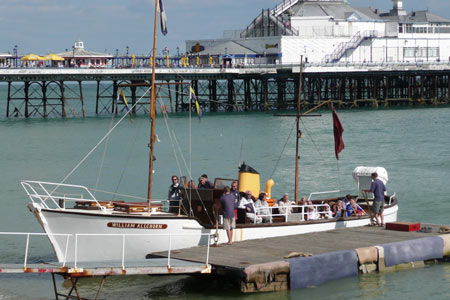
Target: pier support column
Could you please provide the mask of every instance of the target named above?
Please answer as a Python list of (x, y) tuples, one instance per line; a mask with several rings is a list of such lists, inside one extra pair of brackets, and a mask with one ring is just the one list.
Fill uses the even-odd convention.
[(8, 81), (8, 88), (7, 103), (6, 116), (8, 119), (9, 115), (10, 104), (11, 98), (11, 81)]
[(42, 93), (42, 99), (43, 113), (43, 117), (46, 118), (47, 118), (47, 93), (46, 82), (44, 81), (42, 81), (42, 87), (41, 85)]
[(209, 80), (209, 91), (210, 107), (210, 111), (213, 112), (217, 112), (217, 106), (218, 108), (217, 101), (217, 80)]
[(82, 80), (78, 81), (79, 89), (80, 99), (81, 105), (82, 115), (83, 119), (86, 115), (84, 103), (84, 99), (82, 85), (82, 81), (80, 81)]
[[(136, 95), (136, 88), (135, 86), (131, 86), (130, 88), (131, 92), (131, 96), (132, 104), (131, 102), (132, 108), (132, 114), (135, 115), (136, 115), (137, 110), (136, 107), (137, 98)], [(172, 106), (172, 102), (171, 105), (171, 110), (173, 110)]]
[(24, 91), (25, 109), (25, 117), (28, 118), (29, 116), (29, 85), (30, 85), (29, 81), (25, 81), (24, 86)]
[(62, 117), (65, 118), (67, 117), (65, 98), (65, 94), (64, 81), (59, 81), (58, 83), (60, 91), (61, 110)]
[(389, 94), (390, 82), (391, 78), (388, 76), (386, 76), (385, 81), (386, 81), (385, 86), (385, 93), (384, 106), (387, 107), (389, 106)]
[(180, 84), (178, 84), (178, 83), (182, 82), (179, 80), (174, 81), (177, 83), (175, 86), (175, 111), (178, 112), (179, 110), (179, 100), (180, 88)]
[(96, 99), (96, 105), (95, 114), (98, 115), (99, 113), (99, 109), (100, 93), (100, 80), (97, 80), (97, 84)]
[(228, 79), (227, 86), (227, 100), (228, 98), (226, 111), (231, 112), (234, 110), (235, 103), (234, 98), (234, 84), (233, 79)]
[(118, 87), (117, 80), (114, 80), (113, 83), (113, 90), (111, 102), (112, 103), (111, 108), (111, 113), (117, 115), (118, 113), (117, 97), (118, 93)]

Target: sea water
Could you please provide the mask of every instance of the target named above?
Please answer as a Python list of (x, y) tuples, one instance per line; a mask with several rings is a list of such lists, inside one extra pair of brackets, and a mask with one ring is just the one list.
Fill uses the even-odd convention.
[[(399, 202), (398, 220), (450, 224), (450, 107), (425, 107), (420, 108), (345, 110), (338, 111), (344, 130), (345, 147), (337, 161), (335, 157), (331, 113), (327, 110), (320, 111), (321, 117), (302, 118), (301, 129), (304, 135), (300, 142), (300, 194), (307, 197), (310, 192), (338, 190), (355, 193), (357, 188), (352, 178), (352, 170), (357, 166), (383, 166), (390, 173), (387, 188), (390, 193), (396, 192)], [(204, 172), (210, 177), (237, 178), (238, 165), (244, 161), (260, 173), (262, 184), (271, 177), (276, 182), (271, 194), (278, 199), (284, 192), (294, 195), (294, 173), (295, 137), (294, 118), (277, 117), (270, 113), (218, 113), (204, 115), (200, 122), (194, 115), (190, 122), (187, 114), (169, 115), (168, 128), (163, 117), (158, 115), (156, 131), (160, 142), (156, 143), (153, 197), (160, 200), (166, 197), (172, 174), (189, 176), (189, 167), (194, 180)], [(119, 118), (90, 116), (86, 118), (48, 119), (0, 119), (0, 231), (19, 232), (43, 232), (25, 205), (29, 200), (20, 184), (21, 180), (61, 181), (104, 135)], [(226, 299), (241, 296), (247, 299), (429, 299), (450, 299), (450, 264), (440, 264), (412, 270), (366, 275), (344, 279), (301, 290), (262, 294), (242, 295), (231, 284), (202, 277), (176, 276), (164, 277), (136, 276), (107, 278), (101, 299)], [(124, 119), (117, 128), (65, 182), (144, 198), (147, 191), (149, 119), (142, 116)], [(0, 299), (54, 299), (50, 275), (10, 275), (0, 274)], [(25, 238), (0, 236), (0, 263), (23, 262)], [(32, 237), (30, 245), (30, 262), (55, 260), (48, 241), (44, 238)], [(98, 278), (81, 280), (81, 290), (93, 293), (99, 282)], [(58, 278), (58, 287), (67, 290), (67, 284)]]

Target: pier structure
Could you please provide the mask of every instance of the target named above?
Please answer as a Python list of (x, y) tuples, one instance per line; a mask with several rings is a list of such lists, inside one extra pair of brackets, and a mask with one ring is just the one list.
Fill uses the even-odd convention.
[[(27, 237), (24, 262), (17, 264), (0, 262), (0, 274), (19, 273), (37, 274), (48, 273), (52, 275), (55, 298), (62, 297), (77, 299), (86, 299), (80, 295), (78, 279), (88, 277), (102, 277), (95, 299), (99, 297), (105, 279), (109, 276), (195, 274), (202, 274), (227, 279), (236, 284), (243, 293), (266, 292), (302, 288), (310, 286), (316, 286), (329, 281), (374, 272), (381, 272), (422, 267), (428, 264), (450, 261), (450, 227), (446, 225), (426, 224), (403, 222), (387, 223), (385, 228), (367, 226), (352, 228), (344, 228), (327, 231), (236, 242), (231, 245), (222, 244), (202, 246), (171, 251), (169, 242), (168, 251), (148, 254), (146, 259), (134, 260), (127, 260), (123, 251), (122, 260), (113, 261), (107, 258), (103, 261), (93, 262), (70, 262), (30, 263), (29, 252), (30, 236), (47, 234), (13, 233), (0, 233), (0, 235), (21, 235)], [(55, 275), (60, 275), (70, 280), (70, 289), (67, 295), (57, 290)], [(234, 232), (235, 237), (239, 236), (239, 227)]]
[[(428, 264), (450, 261), (450, 240), (449, 227), (445, 225), (426, 224), (402, 222), (387, 223), (386, 228), (366, 226), (362, 227), (337, 229), (329, 231), (236, 242), (231, 245), (221, 245), (211, 248), (209, 261), (212, 267), (211, 275), (226, 278), (237, 285), (242, 293), (267, 292), (302, 288), (319, 285), (326, 282), (342, 278), (356, 276), (373, 272), (383, 272), (396, 270), (420, 268)], [(173, 256), (178, 259), (193, 261), (202, 261), (196, 254), (202, 252), (202, 246), (180, 250)], [(407, 228), (414, 229), (421, 229), (418, 231), (401, 231)], [(235, 236), (239, 236), (239, 227), (234, 232)], [(158, 253), (161, 257), (166, 257), (168, 253)]]
[[(6, 103), (6, 111), (0, 113), (7, 117), (64, 117), (77, 114), (84, 117), (86, 113), (85, 105), (87, 101), (95, 101), (95, 115), (102, 115), (122, 112), (126, 109), (124, 101), (118, 96), (121, 88), (134, 114), (145, 114), (149, 112), (150, 96), (148, 90), (151, 79), (151, 70), (143, 68), (135, 69), (36, 69), (0, 69), (0, 82), (7, 82), (7, 95), (0, 102)], [(327, 101), (340, 108), (375, 107), (385, 107), (403, 105), (448, 104), (450, 97), (450, 64), (381, 64), (310, 65), (306, 64), (303, 69), (302, 104), (306, 109)], [(157, 86), (158, 97), (170, 112), (182, 112), (188, 110), (190, 101), (189, 85), (193, 89), (204, 112), (263, 111), (287, 110), (296, 108), (298, 95), (300, 65), (273, 65), (266, 66), (239, 68), (182, 68), (178, 69), (158, 68), (156, 77), (157, 83), (165, 83)], [(83, 91), (87, 84), (96, 84), (96, 94), (94, 99), (86, 99)], [(79, 112), (68, 111), (74, 104), (79, 108)]]

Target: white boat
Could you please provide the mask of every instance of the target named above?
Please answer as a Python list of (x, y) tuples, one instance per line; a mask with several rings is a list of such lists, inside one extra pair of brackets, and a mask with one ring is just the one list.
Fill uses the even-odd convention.
[[(228, 241), (226, 233), (221, 224), (219, 199), (225, 185), (229, 185), (233, 180), (216, 177), (213, 189), (201, 189), (189, 188), (186, 180), (182, 181), (181, 191), (184, 197), (173, 213), (163, 212), (162, 203), (152, 200), (153, 159), (149, 160), (149, 178), (147, 203), (130, 203), (118, 201), (99, 201), (89, 189), (83, 186), (35, 181), (22, 181), (22, 185), (32, 201), (27, 206), (35, 216), (48, 236), (52, 246), (59, 261), (95, 261), (141, 259), (154, 252), (188, 248), (215, 242), (222, 243)], [(294, 205), (294, 212), (290, 214), (278, 214), (276, 206), (270, 207), (271, 213), (264, 216), (269, 219), (269, 223), (259, 223), (247, 218), (237, 209), (237, 227), (234, 231), (233, 241), (239, 241), (330, 230), (340, 228), (363, 226), (372, 222), (369, 215), (312, 220), (305, 217), (305, 209), (310, 208), (322, 215), (321, 209), (343, 197), (316, 199), (325, 192), (310, 194), (311, 206)], [(354, 174), (358, 187), (358, 192), (353, 196), (364, 210), (368, 211), (371, 201), (362, 195), (362, 190), (370, 187), (370, 173), (375, 170), (379, 170), (387, 184), (387, 172), (381, 168), (356, 168)], [(259, 174), (251, 168), (242, 165), (237, 181), (240, 193), (250, 189), (255, 196), (261, 192)], [(153, 72), (152, 79), (150, 153), (148, 158), (153, 158), (155, 136), (155, 56), (153, 56)], [(397, 221), (397, 201), (394, 195), (385, 195), (385, 222)], [(297, 134), (295, 181), (295, 204), (298, 204), (298, 155), (300, 134)], [(298, 120), (305, 115), (300, 114), (300, 97), (299, 97), (297, 114), (292, 116), (297, 119), (297, 132), (300, 133)], [(269, 180), (264, 191), (270, 195), (273, 181)], [(300, 85), (302, 81), (302, 74), (300, 70)], [(156, 41), (156, 27), (153, 40)], [(69, 234), (64, 236), (55, 234)]]
[[(182, 188), (184, 196), (191, 194), (190, 198), (186, 197), (181, 204), (180, 209), (181, 213), (169, 213), (160, 211), (161, 203), (153, 203), (149, 211), (146, 203), (102, 202), (97, 200), (87, 187), (63, 184), (33, 181), (23, 181), (22, 184), (32, 202), (27, 205), (47, 234), (59, 261), (85, 261), (120, 260), (125, 253), (127, 259), (141, 259), (155, 252), (193, 247), (215, 242), (213, 238), (209, 239), (207, 233), (213, 237), (217, 235), (217, 243), (227, 243), (227, 236), (221, 225), (217, 224), (214, 215), (214, 205), (222, 193), (224, 185), (228, 185), (231, 180), (216, 178), (214, 189), (196, 189)], [(306, 220), (304, 206), (293, 205), (295, 212), (289, 215), (277, 213), (277, 206), (271, 207), (270, 221), (266, 223), (256, 223), (238, 213), (237, 227), (232, 238), (235, 242), (247, 240), (331, 230), (340, 228), (364, 226), (370, 223), (370, 215), (326, 219)], [(393, 222), (397, 220), (398, 204), (395, 195), (385, 196), (385, 222)], [(370, 186), (370, 171), (381, 169), (365, 168), (366, 173), (358, 173), (358, 167), (354, 173), (359, 191)], [(329, 203), (338, 201), (339, 197), (320, 199), (315, 198), (323, 193), (314, 193), (309, 196), (318, 212)], [(360, 206), (367, 211), (368, 205), (364, 197), (355, 196)], [(69, 238), (54, 234), (70, 234)], [(51, 191), (58, 187), (58, 194)]]

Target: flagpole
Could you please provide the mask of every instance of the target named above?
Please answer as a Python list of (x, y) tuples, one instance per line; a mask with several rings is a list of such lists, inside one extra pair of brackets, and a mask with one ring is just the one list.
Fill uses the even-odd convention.
[(156, 106), (155, 93), (155, 74), (156, 52), (157, 28), (158, 1), (159, 0), (155, 0), (155, 7), (154, 30), (153, 44), (152, 67), (152, 72), (151, 91), (151, 95), (150, 120), (151, 124), (150, 141), (149, 171), (148, 180), (148, 193), (147, 197), (148, 207), (148, 212), (152, 211), (151, 210), (152, 184), (153, 167), (154, 147), (155, 125)]
[(303, 70), (303, 55), (301, 55), (300, 58), (299, 84), (298, 100), (297, 107), (296, 128), (297, 129), (296, 136), (296, 147), (295, 168), (295, 202), (297, 206), (298, 204), (298, 188), (299, 184), (298, 180), (299, 170), (298, 162), (299, 158), (298, 159), (299, 153), (299, 148), (300, 130), (299, 125), (300, 121), (301, 107), (301, 100), (302, 84), (303, 78), (302, 74)]

